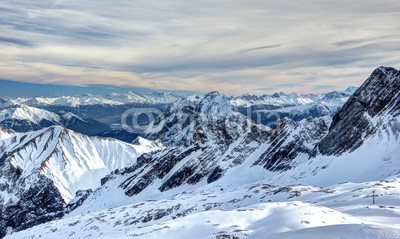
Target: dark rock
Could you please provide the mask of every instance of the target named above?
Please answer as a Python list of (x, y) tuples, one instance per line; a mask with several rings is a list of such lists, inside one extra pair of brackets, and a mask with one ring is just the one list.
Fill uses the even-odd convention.
[(378, 67), (371, 75), (334, 116), (328, 133), (321, 141), (317, 147), (320, 153), (324, 155), (339, 155), (344, 152), (350, 152), (362, 145), (364, 138), (368, 137), (376, 131), (377, 127), (371, 122), (371, 118), (388, 113), (394, 116), (400, 114), (400, 72), (393, 68), (385, 67)]
[(211, 183), (217, 180), (223, 176), (223, 171), (218, 165), (211, 173), (207, 179), (207, 183)]
[(60, 217), (64, 214), (66, 206), (61, 196), (51, 180), (45, 177), (46, 176), (37, 175), (37, 179), (33, 180), (34, 184), (31, 181), (27, 182), (26, 179), (19, 178), (20, 176), (10, 163), (7, 161), (1, 165), (0, 173), (0, 177), (8, 182), (1, 187), (6, 191), (15, 195), (18, 199), (17, 201), (3, 202), (0, 205), (0, 237), (5, 236), (8, 227), (9, 227), (16, 231), (22, 230)]
[(276, 126), (269, 139), (271, 144), (255, 163), (257, 165), (263, 165), (267, 170), (274, 171), (283, 171), (291, 169), (291, 161), (301, 154), (305, 154), (310, 158), (314, 152), (314, 145), (318, 143), (328, 132), (328, 127), (327, 122), (323, 119), (315, 119), (310, 117), (310, 118), (297, 122), (287, 119), (281, 120), (276, 123)]

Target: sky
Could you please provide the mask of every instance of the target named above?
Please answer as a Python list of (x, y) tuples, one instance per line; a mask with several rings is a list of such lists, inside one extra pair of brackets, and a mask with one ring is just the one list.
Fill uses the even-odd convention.
[(1, 0), (0, 5), (0, 79), (32, 83), (75, 85), (101, 84), (119, 86), (125, 85), (158, 89), (190, 90), (205, 92), (215, 90), (229, 94), (285, 92), (316, 93), (344, 89), (348, 86), (359, 86), (375, 68), (382, 65), (400, 68), (400, 0), (364, 1), (289, 0), (270, 1), (266, 0), (170, 0), (166, 1), (74, 0), (65, 1), (57, 0)]

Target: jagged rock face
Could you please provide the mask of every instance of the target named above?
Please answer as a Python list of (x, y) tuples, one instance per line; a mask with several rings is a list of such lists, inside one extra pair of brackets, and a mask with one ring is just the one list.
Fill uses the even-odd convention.
[[(232, 120), (231, 115), (242, 121), (235, 121), (231, 124), (219, 124), (218, 120), (211, 123), (205, 120), (201, 121), (195, 118), (195, 127), (184, 127), (183, 136), (178, 132), (178, 138), (179, 142), (185, 141), (176, 145), (169, 140), (170, 147), (159, 153), (141, 157), (137, 164), (119, 173), (127, 177), (119, 186), (125, 190), (126, 195), (131, 196), (138, 194), (156, 182), (161, 181), (161, 185), (154, 189), (162, 192), (179, 187), (185, 184), (194, 185), (201, 182), (212, 183), (224, 176), (226, 172), (233, 168), (242, 166), (246, 160), (254, 161), (247, 166), (261, 166), (270, 171), (279, 172), (290, 169), (293, 165), (293, 161), (298, 155), (303, 154), (310, 158), (316, 143), (328, 132), (328, 120), (311, 118), (296, 122), (288, 119), (279, 122), (274, 130), (263, 128), (251, 122), (231, 109), (225, 107), (226, 100), (214, 92), (211, 95), (205, 95), (204, 99), (198, 98), (183, 107), (186, 115), (182, 115), (182, 107), (174, 106), (165, 114), (175, 119), (176, 115), (180, 114), (181, 118), (188, 119), (193, 115), (197, 115), (208, 110), (203, 104), (211, 105), (212, 100), (217, 99), (217, 106), (221, 105), (223, 109), (214, 108), (207, 112), (225, 112), (225, 118)], [(167, 138), (171, 133), (171, 127), (166, 127), (158, 137)], [(166, 122), (175, 122), (167, 117)], [(238, 136), (230, 132), (241, 132)], [(238, 125), (243, 127), (238, 131)], [(172, 109), (178, 110), (175, 114)], [(245, 170), (249, 170), (246, 165)]]
[(22, 230), (38, 224), (58, 218), (59, 218), (63, 215), (65, 203), (56, 187), (51, 180), (42, 175), (36, 174), (29, 175), (28, 177), (21, 177), (22, 172), (20, 168), (15, 168), (9, 161), (2, 158), (0, 161), (0, 231), (0, 237), (3, 237), (9, 229), (16, 230)]
[(312, 156), (314, 147), (328, 132), (328, 119), (320, 118), (315, 119), (313, 118), (310, 118), (297, 122), (287, 119), (277, 122), (270, 138), (269, 139), (270, 143), (265, 151), (255, 163), (257, 165), (261, 165), (268, 170), (273, 171), (284, 171), (292, 168), (291, 161), (301, 154), (305, 154), (309, 157)]
[(202, 97), (190, 97), (181, 100), (172, 105), (165, 113), (165, 124), (160, 131), (148, 136), (162, 139), (170, 147), (159, 153), (141, 157), (137, 164), (120, 173), (129, 176), (120, 186), (124, 189), (127, 195), (131, 196), (139, 193), (159, 179), (163, 183), (157, 189), (162, 192), (186, 184), (194, 185), (203, 180), (210, 184), (223, 176), (225, 171), (232, 167), (238, 166), (252, 153), (258, 148), (261, 143), (269, 137), (269, 131), (264, 129), (248, 120), (245, 116), (233, 111), (231, 106), (226, 98), (215, 91)]
[(148, 133), (147, 138), (152, 139), (161, 139), (166, 145), (175, 146), (188, 146), (200, 141), (204, 142), (218, 140), (222, 138), (227, 142), (214, 142), (220, 144), (227, 144), (237, 138), (247, 130), (250, 124), (246, 117), (237, 112), (233, 111), (232, 107), (226, 97), (221, 95), (217, 92), (210, 92), (203, 97), (193, 96), (179, 100), (171, 105), (164, 113), (163, 117), (159, 117), (154, 121), (153, 126)]
[(336, 114), (333, 118), (332, 123), (329, 129), (329, 133), (324, 137), (318, 145), (318, 150), (324, 155), (339, 155), (344, 152), (354, 150), (360, 146), (365, 138), (373, 134), (379, 126), (385, 123), (384, 117), (386, 114), (390, 118), (394, 118), (400, 114), (400, 72), (393, 68), (385, 67), (378, 67), (371, 75), (360, 88), (356, 91)]
[(157, 189), (162, 192), (185, 184), (194, 185), (203, 180), (207, 180), (207, 183), (211, 183), (223, 176), (225, 171), (232, 167), (241, 165), (246, 158), (257, 150), (262, 141), (267, 139), (269, 132), (261, 130), (258, 126), (253, 125), (249, 131), (240, 138), (229, 140), (222, 142), (226, 136), (221, 134), (218, 140), (214, 139), (208, 143), (199, 141), (187, 147), (170, 147), (161, 152), (150, 155), (145, 155), (139, 158), (137, 164), (121, 172), (122, 175), (127, 175), (127, 179), (119, 185), (125, 190), (126, 195), (131, 196), (138, 194), (157, 180), (162, 180), (163, 183)]

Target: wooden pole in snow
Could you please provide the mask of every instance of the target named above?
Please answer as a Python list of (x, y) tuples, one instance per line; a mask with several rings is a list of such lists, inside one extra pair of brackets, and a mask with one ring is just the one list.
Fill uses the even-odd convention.
[(373, 192), (373, 204), (375, 204), (375, 190), (371, 191)]

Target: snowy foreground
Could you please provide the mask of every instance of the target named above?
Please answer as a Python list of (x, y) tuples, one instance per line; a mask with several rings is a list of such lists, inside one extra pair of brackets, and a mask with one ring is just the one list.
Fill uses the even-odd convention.
[[(232, 238), (297, 238), (315, 238), (320, 239), (331, 238), (400, 238), (400, 177), (386, 180), (357, 183), (344, 183), (325, 188), (309, 186), (295, 185), (281, 187), (262, 183), (258, 183), (230, 190), (222, 190), (217, 187), (195, 192), (178, 194), (165, 199), (143, 201), (126, 206), (118, 207), (78, 216), (68, 215), (63, 219), (50, 222), (19, 232), (10, 234), (5, 238), (141, 238), (145, 239), (156, 238), (184, 239), (191, 238), (211, 238), (215, 239)], [(372, 193), (376, 191), (376, 204), (372, 206)]]

